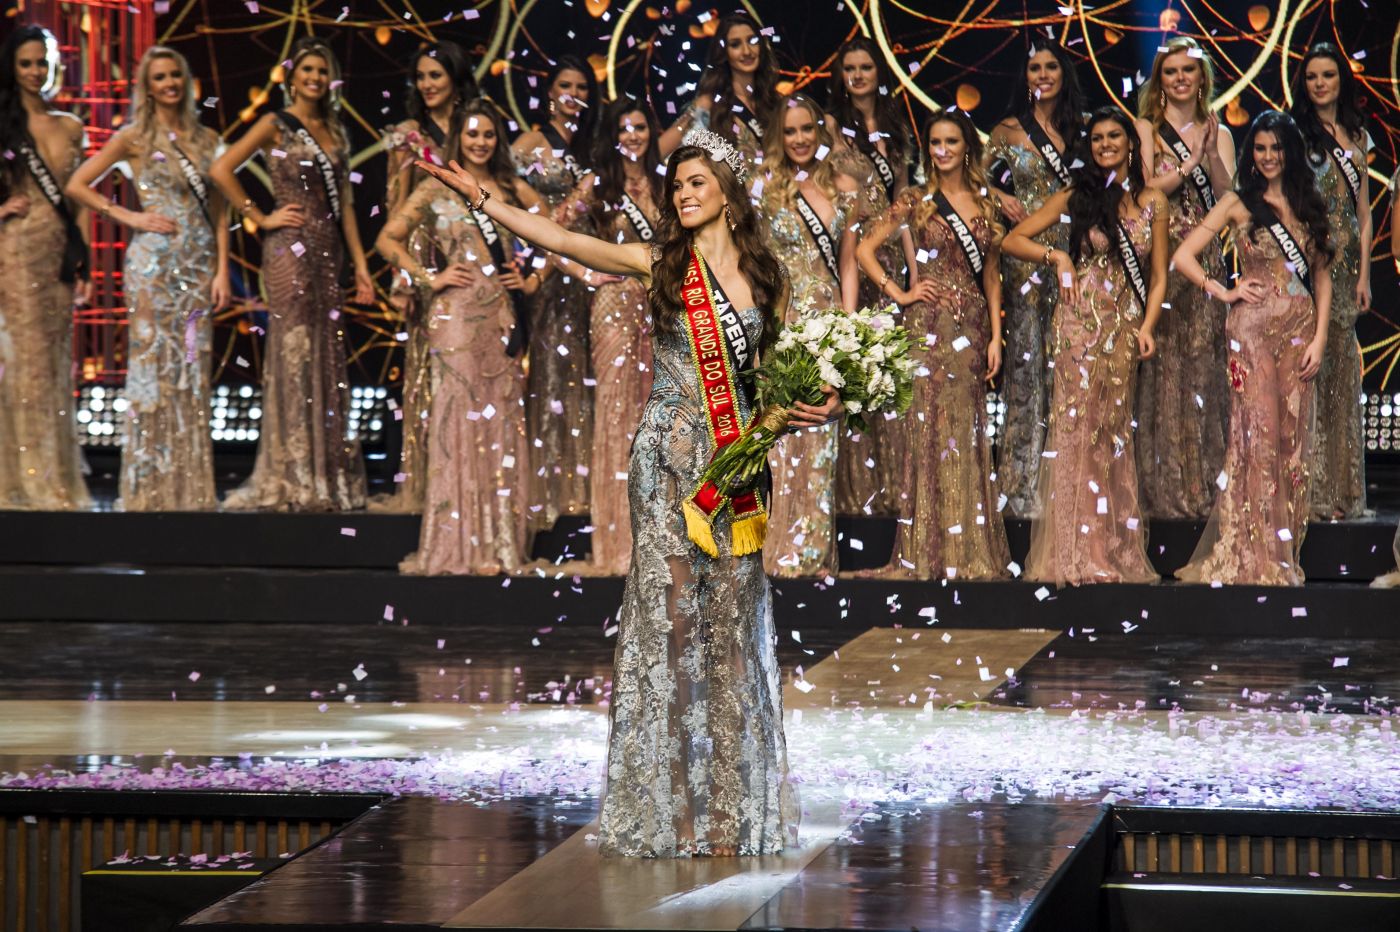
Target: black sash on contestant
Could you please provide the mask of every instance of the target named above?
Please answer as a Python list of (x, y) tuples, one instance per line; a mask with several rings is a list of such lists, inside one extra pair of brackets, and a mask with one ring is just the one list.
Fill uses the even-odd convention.
[[(1192, 170), (1188, 176), (1199, 198), (1207, 211), (1215, 206), (1216, 200), (1210, 180), (1202, 165), (1198, 164)], [(1183, 165), (1189, 159), (1192, 153), (1174, 126), (1164, 120), (1160, 129), (1160, 134)]]
[(940, 215), (952, 230), (972, 270), (974, 279), (985, 295), (983, 276), (985, 257), (971, 230), (941, 190), (934, 195), (934, 204)]
[(445, 151), (447, 142), (444, 130), (429, 116), (419, 125), (425, 135), (437, 146), (440, 151)]
[(194, 195), (205, 218), (211, 227), (215, 227), (209, 205), (209, 192), (203, 176), (173, 138), (168, 141), (177, 156), (178, 165), (187, 184)]
[(744, 122), (761, 144), (764, 136), (764, 125), (754, 113), (741, 101), (736, 100), (732, 107), (732, 114)]
[(1022, 126), (1029, 140), (1063, 186), (1069, 185), (1071, 179), (1067, 168), (1064, 163), (1061, 152), (1055, 146), (1039, 122), (1032, 118), (1028, 127)]
[(288, 111), (284, 110), (276, 113), (277, 118), (283, 122), (300, 142), (309, 148), (320, 175), (332, 215), (339, 230), (342, 218), (341, 194), (334, 164), (329, 156), (302, 122)]
[(87, 245), (65, 200), (60, 186), (40, 154), (37, 146), (26, 132), (25, 139), (19, 144), (19, 153), (43, 195), (57, 213), (65, 229), (65, 246), (60, 269), (60, 281), (71, 284), (79, 279), (88, 280), (89, 261)]
[(545, 123), (541, 128), (541, 132), (558, 158), (564, 163), (573, 180), (576, 182), (585, 174), (584, 170), (570, 150), (569, 144), (565, 142), (562, 135), (557, 128), (550, 123)]
[(835, 245), (825, 225), (811, 205), (799, 191), (796, 197), (796, 209), (832, 275), (839, 284), (840, 274)]
[(893, 169), (888, 160), (878, 149), (873, 147), (866, 152), (874, 165), (887, 195), (887, 200), (892, 202), (895, 196), (896, 176)]
[[(523, 291), (516, 289), (508, 289), (507, 295), (511, 303), (514, 317), (514, 324), (507, 342), (506, 350), (507, 356), (516, 357), (523, 353), (528, 344), (529, 334), (526, 296)], [(493, 263), (498, 271), (508, 268), (508, 260), (505, 254), (504, 243), (492, 219), (483, 211), (476, 210), (467, 205), (487, 246)]]
[(998, 157), (988, 166), (988, 175), (993, 185), (1008, 195), (1015, 195), (1014, 177), (1010, 165), (1004, 157)]
[(1345, 149), (1332, 135), (1324, 130), (1328, 141), (1327, 151), (1346, 183), (1347, 189), (1351, 197), (1354, 212), (1358, 212), (1361, 192), (1361, 174)]
[(1273, 238), (1287, 260), (1292, 266), (1295, 274), (1309, 293), (1313, 295), (1313, 284), (1309, 265), (1304, 252), (1271, 206), (1261, 199), (1259, 211), (1251, 211)]
[(1119, 262), (1123, 269), (1144, 314), (1148, 311), (1148, 286), (1143, 274), (1139, 259), (1127, 229), (1120, 219), (1116, 228), (1116, 251)]
[(621, 199), (620, 207), (642, 242), (651, 242), (654, 238), (654, 230), (644, 213), (631, 197), (624, 192)]

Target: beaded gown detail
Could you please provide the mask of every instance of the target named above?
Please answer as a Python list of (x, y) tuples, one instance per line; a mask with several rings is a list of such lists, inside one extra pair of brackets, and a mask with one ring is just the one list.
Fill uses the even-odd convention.
[[(212, 444), (209, 428), (212, 323), (210, 317), (210, 289), (218, 261), (215, 232), (183, 174), (176, 155), (131, 140), (140, 155), (135, 183), (141, 210), (175, 219), (179, 228), (173, 235), (133, 230), (124, 255), (124, 289), (128, 307), (128, 366), (119, 505), (126, 511), (192, 511), (216, 509)], [(206, 190), (214, 190), (207, 173), (216, 151), (211, 147), (201, 153), (192, 141), (181, 147), (206, 181)]]
[[(764, 550), (764, 561), (768, 574), (783, 577), (821, 577), (836, 572), (835, 489), (839, 425), (833, 423), (786, 436), (769, 457), (773, 476), (768, 532)], [(790, 303), (784, 326), (795, 320), (805, 309), (824, 311), (841, 308), (840, 288), (795, 207), (777, 195), (776, 186), (769, 186), (759, 209), (767, 227), (769, 245), (790, 278)], [(860, 196), (854, 191), (837, 193), (832, 203), (835, 212), (826, 230), (837, 247), (849, 216), (856, 207)]]
[[(429, 443), (426, 454), (427, 489), (417, 552), (402, 561), (401, 571), (416, 574), (495, 574), (518, 569), (527, 560), (526, 495), (529, 462), (524, 413), (525, 372), (521, 358), (507, 355), (506, 344), (516, 318), (507, 292), (483, 269), (492, 265), (490, 250), (460, 196), (432, 178), (424, 180), (395, 215), (423, 234), (424, 246), (472, 267), (477, 281), (472, 286), (445, 288), (433, 297), (427, 316), (432, 378)], [(508, 255), (514, 244), (509, 232), (498, 226)]]
[[(402, 446), (395, 493), (385, 499), (377, 495), (371, 510), (394, 512), (422, 512), (428, 480), (426, 464), (432, 381), (427, 314), (432, 298), (430, 291), (410, 282), (404, 275), (395, 275), (390, 293), (397, 306), (401, 306), (407, 338), (403, 345), (402, 400), (401, 416)], [(443, 163), (443, 151), (420, 127), (416, 120), (409, 119), (389, 129), (385, 135), (390, 161), (386, 200), (390, 205), (401, 204), (426, 176), (412, 161), (420, 158), (439, 164)], [(441, 263), (424, 231), (415, 229), (405, 247), (418, 264), (426, 268), (439, 268)]]
[[(633, 538), (632, 558), (620, 611), (610, 721), (606, 786), (598, 840), (602, 854), (683, 858), (729, 844), (745, 855), (774, 853), (795, 839), (800, 809), (788, 774), (782, 703), (769, 585), (759, 552), (736, 558), (732, 553), (729, 514), (722, 511), (713, 525), (719, 557), (710, 558), (689, 541), (680, 503), (693, 492), (713, 452), (706, 412), (682, 321), (657, 328), (653, 338), (654, 380), (633, 445), (628, 482)], [(756, 346), (763, 330), (763, 312), (753, 307), (739, 314), (749, 345)], [(754, 413), (741, 396), (740, 412), (745, 421)]]
[[(1029, 516), (1036, 506), (1037, 475), (1042, 463), (1050, 394), (1050, 375), (1047, 366), (1047, 341), (1058, 292), (1051, 268), (1002, 254), (1005, 347), (1003, 369), (1000, 379), (1000, 396), (1005, 408), (1004, 425), (997, 439), (999, 486), (1007, 498), (1009, 511), (1018, 516)], [(1040, 154), (1028, 145), (990, 144), (986, 157), (988, 165), (1002, 158), (1011, 171), (1015, 194), (1030, 215), (1063, 186)], [(1036, 240), (1044, 246), (1066, 249), (1069, 225), (1059, 223)]]
[[(1227, 305), (1206, 295), (1179, 271), (1170, 270), (1162, 315), (1154, 333), (1158, 347), (1154, 357), (1143, 362), (1139, 373), (1136, 446), (1144, 512), (1150, 517), (1204, 518), (1208, 514), (1217, 488), (1216, 480), (1223, 465), (1229, 413), (1224, 330)], [(1169, 199), (1170, 248), (1174, 251), (1188, 234), (1203, 221), (1207, 211), (1194, 185), (1186, 178)], [(1201, 253), (1199, 260), (1209, 280), (1226, 281), (1220, 240), (1216, 237)], [(1174, 152), (1160, 143), (1155, 172), (1158, 176), (1176, 173), (1180, 163)]]
[[(1331, 271), (1333, 287), (1326, 346), (1315, 390), (1317, 411), (1313, 441), (1311, 506), (1314, 517), (1327, 521), (1337, 514), (1345, 518), (1358, 518), (1366, 509), (1364, 451), (1361, 403), (1362, 383), (1360, 346), (1354, 329), (1360, 312), (1354, 293), (1360, 274), (1360, 224), (1346, 182), (1331, 156), (1327, 155), (1317, 167), (1319, 183), (1329, 207), (1329, 229), (1335, 251)], [(1352, 156), (1359, 172), (1367, 171), (1364, 160)]]
[[(363, 508), (366, 498), (366, 478), (359, 442), (348, 438), (349, 391), (339, 275), (344, 257), (341, 238), (311, 149), (278, 120), (279, 134), (275, 148), (285, 154), (266, 159), (276, 205), (299, 204), (305, 208), (305, 225), (272, 230), (262, 237), (262, 268), (270, 316), (264, 354), (261, 436), (252, 477), (226, 497), (223, 507), (236, 510), (343, 511)], [(335, 167), (337, 180), (345, 176), (344, 153), (335, 149), (327, 153)]]
[[(527, 433), (531, 443), (532, 487), (529, 495), (531, 528), (550, 529), (561, 514), (581, 514), (589, 509), (589, 479), (592, 444), (594, 394), (591, 386), (588, 335), (592, 292), (581, 280), (554, 270), (546, 276), (538, 292), (532, 297), (527, 394)], [(577, 182), (565, 162), (546, 146), (532, 154), (530, 163), (519, 166), (519, 174), (542, 198), (555, 219), (562, 219), (558, 210)]]
[[(1304, 577), (1299, 558), (1310, 510), (1310, 470), (1316, 382), (1300, 379), (1300, 362), (1316, 327), (1316, 311), (1309, 293), (1288, 266), (1282, 252), (1266, 229), (1248, 233), (1235, 232), (1233, 240), (1241, 265), (1241, 279), (1259, 278), (1271, 292), (1260, 305), (1236, 304), (1226, 321), (1231, 408), (1223, 487), (1190, 563), (1175, 574), (1182, 580), (1229, 584), (1302, 585)], [(1307, 242), (1298, 229), (1289, 228), (1297, 243)]]
[[(988, 304), (968, 260), (950, 228), (934, 215), (920, 218), (922, 189), (902, 193), (894, 206), (892, 220), (908, 224), (915, 237), (918, 279), (935, 282), (938, 295), (932, 303), (917, 302), (904, 309), (903, 326), (907, 329), (920, 365), (915, 372), (912, 407), (903, 417), (907, 445), (897, 486), (900, 502), (898, 531), (890, 564), (881, 575), (917, 579), (988, 579), (1008, 576), (1011, 559), (999, 503), (986, 420), (986, 361), (991, 332)], [(967, 223), (984, 256), (992, 244), (992, 229), (980, 214)]]
[[(1031, 543), (1024, 577), (1058, 585), (1109, 582), (1147, 582), (1159, 579), (1146, 554), (1146, 528), (1141, 518), (1133, 430), (1134, 394), (1139, 357), (1136, 333), (1144, 316), (1116, 254), (1117, 247), (1096, 228), (1077, 264), (1074, 299), (1057, 303), (1051, 328), (1052, 396), (1045, 455), (1038, 477), (1039, 514), (1031, 522)], [(1137, 217), (1122, 220), (1144, 271), (1148, 269), (1154, 208), (1149, 203)]]
[[(20, 169), (16, 191), (30, 200), (27, 215), (0, 221), (0, 510), (72, 510), (90, 507), (76, 429), (72, 345), (73, 285), (59, 280), (66, 238), (64, 223), (27, 171)], [(75, 139), (48, 168), (62, 186), (81, 162), (81, 144)]]
[[(610, 575), (626, 575), (632, 547), (627, 481), (628, 462), (637, 424), (652, 387), (652, 324), (646, 287), (631, 277), (598, 286), (590, 305), (589, 342), (593, 379), (595, 428), (589, 465), (591, 542), (590, 571)], [(568, 228), (585, 222), (596, 202), (594, 177), (587, 174), (563, 206), (561, 221)], [(634, 243), (642, 241), (622, 210), (613, 208), (608, 211), (609, 224), (597, 234), (611, 242)], [(646, 184), (628, 183), (627, 193), (655, 228), (658, 217)]]

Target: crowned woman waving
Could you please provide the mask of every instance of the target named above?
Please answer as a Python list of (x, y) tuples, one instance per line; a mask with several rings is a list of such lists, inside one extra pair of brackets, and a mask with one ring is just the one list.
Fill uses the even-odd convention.
[[(735, 440), (752, 424), (758, 409), (741, 374), (771, 345), (789, 299), (782, 268), (765, 243), (742, 183), (748, 166), (733, 146), (710, 132), (691, 133), (668, 160), (661, 214), (654, 243), (614, 243), (569, 231), (545, 218), (488, 197), (467, 171), (423, 166), (502, 226), (543, 248), (601, 272), (632, 276), (647, 284), (654, 322), (654, 383), (635, 437), (628, 478), (633, 549), (619, 621), (605, 796), (599, 838), (604, 854), (661, 857), (773, 853), (794, 836), (798, 817), (795, 792), (789, 781), (770, 593), (760, 554), (769, 501), (762, 485), (734, 496), (699, 480), (715, 452)], [(786, 415), (787, 427), (819, 427), (842, 411), (839, 396), (827, 388), (819, 405), (798, 404)], [(704, 549), (691, 540), (704, 522)]]

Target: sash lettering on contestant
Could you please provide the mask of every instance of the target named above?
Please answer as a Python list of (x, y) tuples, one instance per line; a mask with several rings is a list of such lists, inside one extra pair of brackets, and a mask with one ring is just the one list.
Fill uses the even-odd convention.
[[(706, 421), (716, 454), (743, 435), (748, 426), (742, 419), (737, 374), (752, 355), (739, 316), (714, 281), (698, 251), (693, 250), (681, 292), (687, 339), (706, 411)], [(767, 516), (761, 496), (755, 488), (731, 497), (710, 481), (699, 486), (682, 504), (689, 539), (712, 558), (720, 556), (713, 529), (715, 519), (727, 506), (731, 512), (731, 552), (736, 557), (760, 551), (766, 534)], [(752, 411), (751, 398), (743, 398)]]
[[(512, 357), (521, 355), (527, 346), (529, 337), (528, 316), (525, 293), (517, 289), (508, 289), (507, 295), (511, 303), (514, 319), (514, 323), (507, 342), (506, 353)], [(487, 247), (497, 271), (504, 269), (507, 263), (503, 242), (493, 221), (484, 211), (479, 211), (467, 205)]]
[(1286, 226), (1268, 204), (1264, 202), (1262, 211), (1258, 212), (1257, 216), (1276, 243), (1298, 278), (1311, 296), (1314, 292), (1310, 268), (1304, 252)]
[(1360, 173), (1348, 152), (1335, 138), (1328, 134), (1330, 144), (1327, 148), (1330, 156), (1339, 172), (1345, 181), (1355, 213), (1358, 209), (1361, 191), (1361, 178)]
[(554, 155), (562, 161), (570, 175), (575, 182), (582, 178), (585, 173), (557, 128), (550, 123), (546, 123), (541, 128), (541, 132), (549, 143)]
[(796, 209), (834, 279), (839, 282), (840, 276), (835, 244), (825, 225), (807, 199), (799, 192), (796, 197)]
[(1116, 236), (1117, 256), (1142, 310), (1146, 314), (1148, 307), (1148, 288), (1137, 253), (1127, 230), (1121, 221), (1117, 225)]
[(315, 164), (319, 172), (333, 218), (339, 228), (342, 218), (341, 194), (334, 163), (315, 138), (299, 119), (287, 111), (279, 111), (277, 117), (291, 129), (295, 137), (310, 150)]
[(943, 193), (939, 190), (934, 199), (935, 207), (951, 229), (969, 263), (979, 288), (984, 288), (982, 276), (985, 263), (985, 257), (970, 229)]
[(184, 178), (191, 191), (194, 195), (207, 222), (212, 228), (214, 224), (209, 207), (209, 193), (203, 176), (174, 139), (170, 139), (169, 142), (177, 157), (177, 162)]
[(64, 198), (62, 189), (39, 152), (37, 146), (25, 133), (26, 137), (19, 145), (19, 152), (30, 174), (46, 199), (58, 215), (65, 228), (65, 248), (60, 270), (60, 280), (68, 284), (88, 277), (88, 247)]
[(1024, 128), (1030, 141), (1045, 162), (1051, 169), (1062, 185), (1067, 186), (1071, 181), (1068, 169), (1065, 165), (1061, 154), (1038, 121), (1032, 120), (1030, 126)]
[(875, 167), (886, 193), (888, 200), (893, 200), (895, 193), (896, 176), (887, 158), (873, 146), (867, 153)]
[[(1216, 200), (1210, 180), (1202, 165), (1197, 164), (1187, 176), (1206, 210), (1210, 210), (1215, 206)], [(1174, 126), (1164, 121), (1160, 130), (1160, 134), (1182, 164), (1189, 160), (1192, 153)]]
[(624, 192), (621, 199), (620, 207), (642, 242), (651, 242), (654, 238), (654, 230), (644, 213), (631, 197)]
[(736, 101), (733, 105), (732, 109), (735, 115), (746, 124), (757, 140), (762, 141), (764, 134), (764, 125), (742, 101)]

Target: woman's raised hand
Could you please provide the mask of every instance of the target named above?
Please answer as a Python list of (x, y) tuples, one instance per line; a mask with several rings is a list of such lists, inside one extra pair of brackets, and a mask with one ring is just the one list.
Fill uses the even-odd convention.
[(466, 170), (455, 160), (450, 161), (445, 168), (420, 159), (416, 161), (417, 167), (464, 196), (472, 203), (478, 202), (481, 195), (481, 186), (474, 176)]

